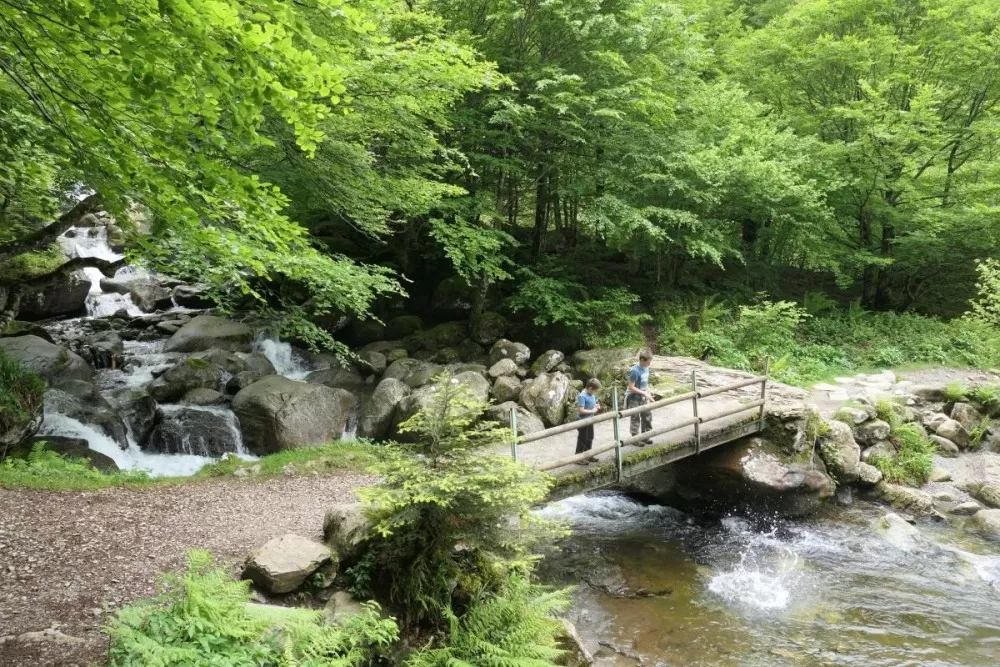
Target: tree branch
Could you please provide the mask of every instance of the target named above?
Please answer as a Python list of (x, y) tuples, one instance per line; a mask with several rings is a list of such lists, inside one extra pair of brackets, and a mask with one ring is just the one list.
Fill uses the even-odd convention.
[(51, 224), (18, 240), (0, 244), (0, 261), (4, 261), (10, 258), (27, 252), (44, 248), (52, 244), (63, 233), (78, 222), (87, 214), (99, 210), (102, 202), (99, 193), (89, 196), (81, 201)]
[(94, 257), (78, 257), (69, 260), (51, 272), (30, 278), (25, 278), (7, 281), (0, 281), (0, 286), (15, 286), (29, 290), (35, 290), (51, 286), (56, 283), (67, 274), (83, 268), (97, 268), (107, 277), (114, 277), (116, 271), (125, 265), (125, 260), (110, 261)]

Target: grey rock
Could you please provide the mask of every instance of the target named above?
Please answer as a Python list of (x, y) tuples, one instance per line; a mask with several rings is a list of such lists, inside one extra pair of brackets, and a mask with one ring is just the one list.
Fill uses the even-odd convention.
[(154, 427), (156, 418), (156, 402), (145, 389), (123, 388), (106, 393), (107, 401), (121, 418), (137, 443), (144, 445)]
[(856, 426), (868, 421), (870, 417), (867, 411), (859, 408), (851, 407), (843, 407), (836, 411), (835, 419), (845, 423)]
[(30, 335), (10, 338), (0, 338), (0, 351), (16, 361), (24, 368), (39, 375), (50, 384), (57, 384), (65, 380), (72, 379), (90, 382), (92, 378), (91, 368), (80, 356), (60, 346), (55, 345), (35, 336)]
[(510, 425), (510, 411), (516, 409), (518, 434), (522, 436), (542, 431), (546, 427), (540, 418), (512, 401), (489, 406), (484, 413), (484, 418), (505, 425)]
[(286, 449), (326, 443), (337, 440), (342, 436), (349, 416), (357, 404), (357, 399), (345, 390), (294, 381), (280, 376), (268, 376), (243, 389), (234, 397), (232, 405), (239, 421), (245, 445), (251, 453), (262, 455)]
[(935, 431), (940, 425), (949, 420), (948, 415), (940, 412), (927, 412), (921, 417), (921, 422), (923, 426), (931, 431)]
[(501, 403), (509, 401), (516, 401), (520, 395), (522, 384), (518, 378), (514, 377), (504, 376), (496, 379), (491, 389), (491, 396), (496, 402)]
[(967, 432), (971, 432), (977, 428), (983, 422), (983, 415), (973, 406), (967, 403), (957, 402), (953, 407), (950, 415), (951, 419), (957, 421)]
[(595, 377), (608, 384), (616, 379), (622, 379), (632, 365), (636, 364), (640, 348), (614, 348), (612, 349), (602, 349), (578, 351), (572, 356), (571, 363), (577, 378), (585, 381), (591, 377)]
[(936, 434), (941, 437), (949, 440), (956, 444), (961, 449), (968, 449), (971, 444), (971, 438), (965, 428), (957, 421), (952, 419), (948, 419), (940, 424), (936, 429)]
[(913, 551), (925, 542), (918, 529), (896, 513), (888, 513), (873, 523), (876, 530), (893, 546), (904, 551)]
[(258, 372), (254, 371), (245, 371), (235, 375), (228, 380), (226, 384), (226, 390), (227, 394), (234, 395), (243, 389), (253, 384), (266, 376)]
[(376, 375), (381, 375), (387, 369), (387, 360), (385, 355), (380, 352), (372, 351), (363, 351), (357, 354), (363, 369)]
[(366, 516), (364, 506), (359, 503), (340, 503), (332, 506), (327, 510), (324, 516), (323, 531), (325, 542), (339, 555), (342, 562), (350, 562), (356, 560), (360, 553), (362, 545), (369, 536), (373, 525), (370, 519)]
[(562, 627), (556, 636), (556, 646), (564, 652), (560, 663), (566, 667), (591, 667), (594, 663), (594, 658), (586, 648), (575, 627), (571, 622), (565, 619), (560, 619)]
[(4, 329), (0, 330), (0, 338), (14, 337), (32, 335), (51, 343), (55, 344), (55, 341), (49, 333), (43, 327), (34, 323), (12, 320)]
[(934, 513), (933, 499), (928, 493), (904, 486), (883, 482), (876, 487), (883, 499), (897, 509), (917, 515), (926, 516)]
[(100, 286), (103, 293), (115, 293), (123, 295), (129, 295), (131, 291), (131, 280), (119, 279), (114, 279), (105, 277), (100, 279)]
[(98, 394), (85, 399), (80, 398), (56, 389), (51, 389), (44, 395), (45, 413), (60, 414), (77, 420), (84, 424), (93, 426), (113, 440), (123, 449), (128, 446), (126, 425), (108, 401)]
[(390, 363), (384, 373), (382, 378), (392, 378), (400, 380), (412, 388), (417, 388), (427, 384), (436, 376), (444, 370), (441, 366), (416, 359), (404, 358)]
[(60, 277), (55, 284), (30, 292), (22, 298), (17, 315), (18, 319), (32, 321), (81, 314), (86, 312), (86, 300), (92, 284), (84, 271), (74, 271)]
[(496, 312), (488, 311), (483, 313), (481, 317), (479, 330), (475, 338), (475, 342), (485, 345), (490, 345), (504, 336), (508, 329), (509, 323), (505, 317)]
[(952, 480), (952, 474), (940, 468), (934, 467), (928, 476), (928, 481), (936, 483), (940, 483), (947, 482)]
[(148, 313), (173, 307), (171, 290), (154, 281), (136, 281), (131, 284), (130, 297), (133, 303), (142, 311)]
[(951, 509), (950, 513), (959, 516), (971, 516), (983, 509), (979, 503), (972, 501), (964, 502), (957, 505)]
[(364, 383), (363, 377), (353, 369), (330, 368), (311, 372), (306, 378), (307, 383), (321, 384), (328, 387), (345, 389), (349, 391), (356, 391), (362, 387)]
[(818, 442), (820, 455), (825, 463), (830, 474), (838, 484), (849, 484), (858, 481), (861, 450), (854, 438), (850, 426), (840, 421), (831, 421), (828, 433), (821, 437)]
[[(192, 354), (188, 358), (193, 365), (202, 362), (217, 367), (227, 374), (234, 375), (249, 370), (247, 361), (248, 355), (236, 353), (226, 350), (215, 348)], [(268, 365), (273, 371), (273, 367), (268, 361)]]
[(988, 539), (996, 541), (1000, 541), (1000, 509), (981, 509), (971, 516), (967, 521), (967, 528), (972, 531), (977, 533)]
[(215, 348), (227, 350), (248, 352), (253, 336), (252, 330), (248, 325), (213, 316), (201, 315), (182, 326), (167, 342), (164, 348), (164, 352), (197, 352)]
[(271, 540), (248, 557), (243, 570), (243, 578), (248, 579), (268, 593), (279, 594), (292, 592), (304, 583), (308, 577), (335, 558), (333, 552), (324, 545), (309, 539), (293, 534), (287, 534)]
[(194, 388), (186, 393), (183, 397), (180, 402), (185, 405), (198, 406), (208, 406), (224, 404), (228, 401), (225, 396), (217, 390), (208, 388)]
[(561, 352), (557, 350), (548, 350), (540, 355), (531, 366), (531, 372), (536, 375), (543, 373), (547, 373), (552, 371), (564, 361), (565, 355)]
[(530, 411), (539, 415), (548, 426), (555, 426), (562, 423), (566, 415), (566, 405), (570, 390), (570, 377), (560, 373), (543, 373), (523, 385), (519, 400), (522, 405)]
[(180, 307), (195, 309), (205, 309), (214, 307), (215, 303), (209, 296), (207, 287), (202, 285), (177, 285), (172, 292), (172, 299)]
[(934, 385), (919, 385), (911, 388), (910, 393), (914, 396), (924, 401), (933, 402), (944, 402), (946, 399), (946, 387)]
[(365, 402), (358, 421), (357, 436), (374, 439), (382, 439), (387, 436), (395, 420), (395, 414), (398, 406), (411, 392), (410, 387), (399, 379), (393, 378), (385, 378), (380, 381), (370, 399)]
[(928, 437), (934, 444), (937, 451), (941, 456), (952, 458), (959, 456), (960, 451), (956, 444), (952, 442), (952, 441), (937, 435), (932, 435)]
[(165, 406), (160, 409), (159, 419), (148, 440), (146, 448), (151, 451), (174, 454), (190, 454), (202, 456), (218, 457), (225, 453), (237, 451), (241, 435), (235, 418), (228, 409), (218, 408)]
[(237, 352), (235, 355), (238, 359), (242, 360), (245, 366), (245, 370), (259, 374), (260, 377), (276, 374), (276, 370), (271, 361), (263, 354), (259, 352), (249, 353), (250, 354)]
[(973, 482), (965, 485), (965, 490), (974, 498), (985, 505), (992, 508), (1000, 508), (1000, 483), (988, 482)]
[(85, 339), (83, 343), (84, 348), (91, 359), (94, 366), (100, 369), (115, 369), (120, 368), (124, 351), (124, 344), (118, 333), (112, 330), (99, 332)]
[(511, 359), (501, 359), (492, 365), (488, 371), (489, 376), (494, 379), (507, 376), (516, 376), (518, 372), (518, 365)]
[(508, 359), (513, 361), (516, 366), (521, 366), (528, 363), (531, 355), (530, 348), (524, 344), (510, 341), (506, 339), (500, 339), (494, 343), (490, 350), (489, 356), (491, 364), (495, 364), (503, 359)]
[(324, 618), (327, 623), (336, 625), (345, 623), (355, 616), (363, 615), (367, 612), (363, 604), (345, 591), (336, 591), (331, 596), (324, 608)]
[(858, 467), (858, 484), (866, 486), (874, 486), (881, 482), (883, 478), (882, 472), (874, 466), (867, 463), (861, 462)]
[(191, 390), (197, 388), (205, 388), (216, 389), (222, 386), (223, 376), (223, 370), (217, 366), (206, 361), (198, 359), (187, 359), (177, 363), (157, 378), (146, 387), (150, 396), (159, 403), (167, 403), (177, 401)]
[(880, 420), (872, 420), (858, 426), (855, 432), (855, 437), (858, 442), (868, 446), (872, 446), (889, 438), (891, 427), (887, 422)]

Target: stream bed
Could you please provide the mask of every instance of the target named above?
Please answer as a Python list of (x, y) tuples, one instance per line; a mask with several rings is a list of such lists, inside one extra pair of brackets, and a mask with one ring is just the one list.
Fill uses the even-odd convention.
[(921, 542), (907, 551), (890, 543), (871, 525), (887, 508), (866, 503), (830, 508), (826, 514), (803, 520), (698, 519), (668, 507), (643, 504), (625, 496), (609, 493), (571, 498), (542, 509), (541, 515), (567, 521), (574, 530), (544, 562), (542, 574), (549, 583), (577, 585), (571, 618), (599, 665), (725, 666), (758, 667), (830, 665), (883, 666), (1000, 666), (1000, 548), (941, 523), (920, 522)]

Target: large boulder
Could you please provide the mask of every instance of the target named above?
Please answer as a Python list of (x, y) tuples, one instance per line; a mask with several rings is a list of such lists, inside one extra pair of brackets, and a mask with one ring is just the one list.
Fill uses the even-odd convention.
[(857, 427), (855, 433), (855, 437), (858, 442), (868, 446), (872, 446), (889, 438), (891, 427), (889, 423), (881, 420), (873, 420), (864, 423)]
[(616, 379), (624, 378), (629, 368), (637, 362), (640, 348), (615, 348), (613, 349), (606, 349), (584, 350), (576, 352), (571, 359), (571, 363), (577, 378), (585, 381), (593, 376), (608, 384)]
[(280, 376), (268, 376), (241, 390), (233, 399), (232, 407), (238, 418), (245, 445), (252, 454), (263, 455), (282, 450), (325, 443), (339, 439), (343, 433), (348, 419), (358, 400), (346, 390), (299, 382)]
[(883, 474), (877, 467), (864, 462), (860, 462), (858, 468), (858, 484), (862, 486), (875, 486), (881, 482), (883, 478)]
[(100, 369), (118, 369), (122, 364), (124, 349), (124, 344), (118, 333), (113, 330), (109, 330), (95, 333), (83, 340), (81, 353), (90, 359), (94, 367)]
[(566, 415), (566, 405), (570, 392), (570, 377), (562, 373), (544, 373), (531, 380), (525, 382), (522, 388), (519, 399), (522, 405), (530, 411), (539, 415), (548, 426), (555, 426), (562, 423)]
[(248, 325), (209, 315), (201, 315), (184, 324), (164, 345), (164, 352), (197, 352), (215, 348), (226, 350), (249, 352), (254, 332)]
[(519, 370), (517, 364), (511, 359), (501, 359), (492, 365), (488, 371), (489, 376), (494, 379), (507, 376), (516, 376)]
[(384, 439), (392, 426), (397, 408), (402, 401), (410, 394), (411, 390), (409, 386), (401, 380), (393, 378), (384, 378), (376, 387), (374, 392), (369, 400), (364, 403), (358, 422), (357, 433), (358, 437), (377, 439)]
[(107, 392), (106, 397), (108, 402), (123, 421), (134, 439), (140, 445), (144, 444), (154, 428), (156, 419), (156, 402), (145, 389), (137, 389), (127, 387)]
[(984, 417), (975, 407), (967, 403), (961, 402), (956, 402), (951, 411), (950, 418), (958, 422), (966, 431), (971, 433), (974, 430), (983, 422)]
[(234, 414), (229, 409), (200, 407), (163, 406), (160, 410), (159, 419), (150, 436), (146, 448), (151, 451), (174, 454), (189, 454), (212, 457), (218, 457), (225, 453), (239, 451), (241, 435)]
[(988, 482), (973, 482), (965, 485), (964, 488), (972, 497), (991, 508), (1000, 508), (1000, 483)]
[(977, 533), (988, 539), (1000, 542), (1000, 509), (982, 509), (973, 514), (967, 521), (967, 528), (972, 531)]
[(271, 540), (248, 557), (243, 570), (243, 578), (248, 579), (268, 593), (279, 594), (292, 592), (304, 583), (308, 577), (333, 560), (335, 555), (328, 547), (315, 541), (293, 534), (287, 534)]
[(553, 370), (564, 361), (565, 355), (561, 352), (557, 350), (548, 350), (540, 355), (531, 366), (531, 372), (536, 375), (549, 372)]
[(91, 287), (91, 283), (87, 275), (82, 271), (75, 271), (64, 275), (58, 279), (56, 283), (42, 289), (29, 293), (22, 298), (18, 313), (19, 319), (32, 321), (64, 316), (82, 314), (86, 313), (86, 301)]
[(898, 514), (890, 512), (873, 523), (873, 528), (882, 535), (889, 544), (903, 551), (913, 551), (925, 542), (918, 529)]
[(351, 391), (356, 391), (364, 385), (364, 379), (357, 371), (352, 368), (331, 368), (315, 371), (306, 376), (306, 381), (310, 383), (319, 384), (333, 388), (339, 388)]
[(377, 376), (383, 374), (387, 367), (387, 358), (383, 353), (374, 351), (362, 351), (357, 354), (359, 365), (359, 369), (364, 373), (373, 373)]
[(32, 335), (41, 338), (47, 342), (55, 344), (55, 341), (49, 333), (40, 325), (30, 322), (14, 320), (8, 323), (6, 327), (0, 330), (0, 338), (16, 337)]
[(161, 403), (178, 401), (192, 389), (201, 387), (215, 389), (221, 388), (223, 380), (223, 369), (203, 359), (190, 358), (179, 362), (162, 374), (147, 386), (147, 391), (152, 398)]
[(927, 429), (933, 432), (942, 424), (951, 418), (947, 415), (940, 412), (928, 411), (922, 415), (921, 420), (922, 425)]
[(519, 398), (522, 387), (521, 381), (516, 377), (505, 376), (496, 378), (491, 389), (491, 397), (498, 403), (503, 403), (509, 401), (515, 401)]
[(500, 339), (494, 343), (490, 350), (489, 357), (491, 364), (495, 364), (503, 359), (508, 359), (513, 361), (516, 366), (521, 366), (527, 364), (531, 356), (530, 348), (522, 343), (513, 342), (506, 339)]
[(837, 486), (824, 469), (821, 461), (799, 462), (785, 457), (779, 445), (759, 437), (753, 437), (677, 462), (678, 493), (689, 503), (702, 509), (715, 509), (719, 511), (730, 511), (735, 507), (746, 508), (788, 516), (798, 516), (811, 513), (819, 509), (824, 501), (834, 495)]
[(195, 309), (206, 309), (215, 306), (214, 301), (210, 298), (207, 288), (201, 285), (177, 285), (172, 292), (172, 298), (174, 303), (181, 307)]
[(143, 312), (150, 313), (160, 310), (165, 310), (173, 307), (172, 291), (155, 281), (148, 280), (132, 282), (130, 292), (130, 299)]
[(937, 435), (931, 435), (929, 438), (935, 446), (937, 452), (942, 456), (950, 458), (958, 457), (960, 451), (957, 445), (950, 440)]
[(511, 410), (516, 410), (518, 434), (524, 436), (544, 430), (545, 426), (540, 418), (523, 407), (511, 401), (489, 406), (484, 413), (483, 418), (509, 426)]
[(828, 421), (829, 431), (819, 439), (819, 452), (830, 474), (838, 484), (850, 484), (858, 481), (861, 449), (855, 440), (850, 426), (840, 421)]
[(96, 393), (84, 398), (79, 397), (58, 389), (49, 389), (44, 396), (45, 412), (51, 414), (61, 414), (76, 420), (84, 424), (93, 426), (113, 440), (123, 449), (128, 447), (127, 430), (125, 423), (108, 401)]
[(5, 458), (27, 458), (36, 444), (43, 443), (44, 449), (55, 452), (67, 458), (87, 460), (93, 468), (103, 471), (109, 472), (118, 470), (118, 466), (112, 458), (90, 448), (87, 440), (79, 438), (46, 435), (33, 437), (8, 450)]
[(427, 384), (445, 369), (441, 366), (424, 361), (408, 358), (403, 358), (389, 364), (384, 373), (382, 378), (392, 378), (400, 380), (413, 389)]
[[(423, 410), (431, 409), (435, 404), (436, 398), (442, 387), (438, 382), (417, 389), (400, 401), (394, 416), (394, 437), (403, 440), (412, 440), (412, 434), (400, 433), (396, 428), (401, 424)], [(464, 385), (475, 399), (484, 403), (488, 400), (490, 384), (481, 374), (469, 371), (454, 375), (447, 381)]]
[(971, 438), (968, 431), (957, 420), (949, 419), (936, 426), (936, 435), (951, 441), (961, 449), (968, 449), (971, 445)]
[(884, 500), (897, 509), (917, 515), (925, 516), (934, 514), (934, 506), (932, 497), (928, 493), (905, 486), (887, 483), (883, 481), (876, 488)]
[(24, 368), (40, 376), (51, 385), (72, 379), (90, 382), (92, 377), (91, 368), (80, 356), (62, 347), (51, 343), (38, 337), (29, 335), (10, 338), (0, 338), (0, 351), (16, 361)]
[(475, 337), (475, 342), (485, 345), (490, 345), (505, 335), (509, 326), (507, 319), (498, 313), (487, 311), (482, 314), (480, 321), (479, 330)]

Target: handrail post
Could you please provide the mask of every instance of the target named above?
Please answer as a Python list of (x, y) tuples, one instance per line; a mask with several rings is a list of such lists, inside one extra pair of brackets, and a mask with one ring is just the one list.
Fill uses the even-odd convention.
[(770, 357), (765, 357), (764, 375), (761, 384), (761, 397), (762, 403), (760, 409), (758, 428), (759, 431), (763, 431), (765, 422), (765, 413), (767, 394), (767, 386), (770, 362)]
[(617, 479), (620, 484), (622, 478), (623, 465), (622, 448), (622, 441), (620, 435), (620, 416), (618, 398), (618, 387), (616, 382), (613, 386), (612, 407), (614, 412), (613, 425), (613, 436), (615, 440), (615, 451), (616, 457)]
[(513, 461), (517, 461), (518, 457), (518, 447), (517, 443), (518, 437), (517, 414), (517, 410), (516, 407), (510, 410), (510, 424), (512, 432), (511, 448)]
[[(691, 375), (691, 379), (692, 391), (694, 395), (692, 399), (693, 405), (693, 417), (699, 419), (697, 385), (697, 374), (696, 370), (692, 370)], [(701, 437), (700, 428), (700, 422), (695, 422), (694, 429), (696, 444), (696, 448), (695, 455), (700, 454)]]

